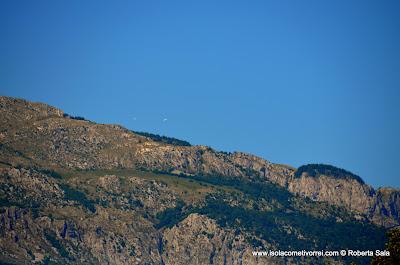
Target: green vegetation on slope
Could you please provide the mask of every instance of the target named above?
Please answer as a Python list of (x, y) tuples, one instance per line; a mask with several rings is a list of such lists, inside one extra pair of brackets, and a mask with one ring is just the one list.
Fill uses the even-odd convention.
[[(363, 250), (374, 249), (382, 249), (385, 241), (385, 229), (368, 223), (364, 223), (354, 220), (347, 212), (343, 212), (341, 208), (332, 207), (327, 210), (332, 212), (325, 218), (318, 218), (300, 210), (292, 203), (296, 197), (280, 187), (268, 182), (253, 182), (237, 179), (220, 177), (182, 176), (197, 181), (203, 181), (218, 185), (230, 186), (244, 193), (250, 199), (256, 200), (264, 199), (270, 202), (274, 202), (279, 206), (270, 211), (263, 211), (245, 206), (240, 204), (233, 206), (229, 204), (229, 194), (225, 193), (211, 194), (207, 196), (204, 204), (200, 207), (192, 207), (180, 204), (176, 207), (167, 209), (156, 216), (159, 221), (155, 228), (171, 227), (178, 223), (192, 213), (197, 213), (205, 215), (217, 221), (220, 226), (247, 232), (271, 243), (278, 248), (288, 250), (299, 250), (304, 249), (308, 250), (323, 249), (329, 250), (342, 249), (358, 249)], [(317, 208), (323, 206), (323, 204), (310, 201), (306, 201), (310, 208)], [(350, 259), (362, 264), (367, 264), (370, 258), (360, 258), (358, 259)], [(250, 243), (255, 247), (259, 246), (259, 241), (248, 237)], [(338, 223), (336, 217), (343, 219)]]
[(256, 182), (238, 178), (229, 178), (221, 176), (210, 176), (204, 177), (200, 176), (196, 176), (180, 175), (180, 177), (191, 179), (198, 181), (203, 181), (214, 185), (221, 186), (226, 186), (231, 187), (242, 192), (251, 197), (255, 199), (262, 198), (270, 202), (275, 201), (283, 202), (284, 206), (289, 206), (289, 199), (293, 197), (293, 195), (287, 191), (287, 190), (272, 183), (264, 181)]
[[(255, 247), (260, 246), (260, 239), (271, 243), (278, 248), (289, 250), (305, 249), (309, 250), (318, 249), (383, 249), (385, 229), (353, 220), (344, 213), (332, 206), (325, 206), (321, 203), (310, 201), (303, 202), (308, 205), (307, 212), (299, 208), (297, 202), (301, 199), (275, 184), (264, 181), (251, 181), (239, 178), (231, 178), (219, 176), (195, 176), (164, 174), (152, 172), (126, 169), (117, 169), (113, 170), (75, 171), (57, 173), (55, 179), (63, 190), (65, 198), (76, 202), (95, 213), (96, 180), (100, 176), (111, 174), (118, 176), (122, 184), (128, 176), (132, 176), (165, 183), (170, 189), (181, 192), (175, 207), (159, 212), (155, 215), (154, 227), (158, 229), (169, 228), (182, 221), (191, 213), (197, 213), (205, 215), (215, 220), (222, 227), (244, 232), (249, 235), (248, 240)], [(309, 214), (310, 210), (325, 207), (328, 214), (324, 217), (316, 217)], [(253, 206), (261, 201), (266, 201), (272, 208), (268, 210), (263, 210)], [(195, 196), (204, 203), (192, 206), (186, 196)], [(53, 170), (40, 170), (45, 174), (54, 175)], [(366, 264), (367, 259), (354, 259), (360, 264)], [(199, 192), (204, 189), (208, 190), (200, 195)], [(236, 197), (241, 198), (231, 203)], [(336, 216), (343, 220), (338, 222)], [(53, 241), (49, 236), (47, 240)]]
[[(203, 200), (208, 193), (219, 190), (235, 191), (229, 187), (219, 186), (210, 184), (204, 181), (196, 181), (191, 179), (179, 177), (178, 175), (166, 174), (156, 172), (133, 169), (100, 169), (96, 170), (87, 170), (65, 171), (60, 171), (65, 178), (65, 181), (69, 183), (73, 179), (77, 179), (80, 186), (83, 187), (95, 196), (96, 188), (89, 183), (95, 182), (99, 176), (111, 175), (115, 175), (119, 177), (121, 182), (124, 183), (128, 177), (136, 177), (147, 180), (153, 180), (164, 184), (168, 186), (168, 188), (176, 192), (180, 195), (181, 199), (188, 203), (191, 203), (195, 201)], [(129, 189), (129, 185), (122, 185), (122, 189)]]

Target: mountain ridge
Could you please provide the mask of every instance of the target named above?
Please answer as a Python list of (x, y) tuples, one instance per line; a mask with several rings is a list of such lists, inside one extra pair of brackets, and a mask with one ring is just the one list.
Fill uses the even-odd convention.
[[(24, 138), (34, 138), (47, 128), (52, 133), (53, 141), (45, 144), (53, 147), (54, 151), (48, 148), (41, 149), (42, 156), (51, 161), (58, 166), (65, 167), (76, 167), (82, 169), (107, 168), (120, 167), (124, 168), (141, 167), (153, 170), (199, 175), (220, 175), (229, 177), (254, 178), (264, 178), (283, 187), (288, 187), (291, 192), (304, 195), (310, 198), (325, 201), (354, 210), (367, 215), (376, 222), (388, 226), (394, 226), (399, 224), (398, 210), (400, 206), (398, 199), (399, 190), (393, 189), (395, 201), (383, 209), (386, 203), (374, 199), (374, 194), (380, 194), (381, 189), (375, 189), (364, 183), (349, 185), (358, 189), (343, 191), (333, 201), (331, 195), (339, 194), (339, 190), (351, 182), (338, 180), (330, 175), (323, 179), (330, 180), (328, 187), (319, 177), (315, 182), (309, 174), (297, 175), (299, 171), (273, 163), (253, 155), (241, 152), (228, 153), (215, 151), (211, 147), (201, 146), (177, 146), (162, 142), (153, 141), (153, 139), (137, 134), (119, 125), (98, 124), (84, 120), (74, 120), (64, 116), (64, 111), (43, 103), (33, 103), (20, 99), (1, 97), (0, 101), (2, 110), (10, 106), (15, 109), (8, 116), (17, 116), (13, 119), (21, 118), (19, 110), (28, 111), (24, 120), (30, 120), (34, 125)], [(386, 217), (379, 221), (378, 214), (372, 211), (378, 207), (380, 212), (387, 212), (390, 220)], [(72, 143), (64, 138), (70, 133), (77, 134), (79, 140)], [(101, 157), (101, 167), (95, 159), (85, 158), (89, 155)], [(358, 205), (350, 204), (351, 198), (355, 196), (360, 198)], [(97, 151), (107, 149), (106, 145), (113, 145), (118, 147), (103, 153)], [(110, 152), (124, 153), (122, 159), (111, 155)], [(120, 142), (107, 139), (106, 134), (111, 134)], [(55, 161), (56, 155), (65, 155), (62, 161)], [(74, 150), (68, 150), (68, 146), (79, 146)], [(1, 119), (6, 120), (7, 114), (2, 114)], [(40, 146), (35, 146), (35, 152), (40, 151)], [(312, 191), (305, 186), (314, 185)], [(24, 154), (24, 150), (14, 149)], [(5, 137), (2, 131), (0, 138)], [(343, 196), (349, 200), (341, 200)], [(327, 188), (334, 186), (335, 190)], [(29, 135), (32, 131), (37, 133)], [(74, 124), (69, 126), (70, 121)], [(396, 210), (391, 212), (392, 207)], [(36, 111), (36, 115), (31, 111)]]
[[(230, 257), (233, 264), (245, 256), (246, 264), (259, 264), (251, 256), (251, 244), (242, 249), (238, 244), (230, 251), (222, 237), (241, 242), (252, 239), (265, 247), (289, 243), (281, 240), (282, 235), (296, 235), (292, 240), (300, 245), (308, 246), (312, 237), (323, 245), (326, 241), (315, 235), (302, 234), (311, 232), (308, 227), (297, 222), (290, 211), (317, 225), (328, 221), (340, 231), (350, 229), (346, 222), (356, 225), (372, 225), (371, 234), (379, 236), (380, 230), (399, 226), (400, 191), (396, 189), (376, 189), (355, 178), (346, 177), (349, 172), (330, 167), (327, 171), (320, 167), (316, 174), (305, 171), (296, 175), (296, 170), (290, 167), (272, 163), (259, 157), (241, 152), (226, 153), (204, 146), (173, 145), (168, 142), (170, 138), (156, 139), (135, 133), (119, 125), (98, 124), (81, 118), (77, 119), (52, 106), (8, 97), (0, 97), (0, 152), (3, 187), (0, 194), (4, 208), (3, 216), (8, 228), (2, 228), (7, 239), (1, 242), (15, 241), (16, 232), (10, 228), (25, 216), (23, 220), (33, 224), (41, 237), (30, 234), (33, 238), (47, 243), (58, 249), (51, 257), (39, 251), (34, 257), (41, 257), (40, 263), (46, 259), (57, 260), (81, 259), (79, 262), (119, 264), (135, 261), (139, 256), (144, 258), (148, 264), (185, 264), (186, 259), (174, 253), (181, 253), (179, 242), (189, 242), (183, 233), (182, 227), (193, 227), (192, 238), (200, 238), (207, 243), (206, 251), (190, 244), (191, 251), (204, 257), (200, 263), (223, 261)], [(125, 243), (115, 242), (114, 233), (128, 233), (130, 229), (142, 232), (147, 229), (152, 239), (148, 241), (143, 233), (144, 245), (140, 245), (134, 237), (120, 236)], [(107, 218), (120, 227), (118, 232), (109, 227), (107, 232), (98, 231), (83, 220), (84, 215), (104, 229)], [(262, 233), (258, 237), (255, 228), (260, 226), (265, 218), (275, 227), (271, 236)], [(118, 220), (125, 220), (129, 214), (139, 214), (138, 227), (126, 228)], [(18, 247), (20, 260), (25, 260), (32, 256), (27, 251), (33, 252), (31, 244)], [(102, 252), (97, 238), (112, 242), (112, 249), (107, 245), (107, 252)], [(22, 233), (29, 234), (27, 229), (22, 222), (17, 234), (19, 239)], [(145, 255), (144, 244), (159, 254)], [(217, 215), (212, 209), (226, 210), (226, 216)], [(73, 248), (79, 248), (82, 243), (85, 254), (79, 255)], [(126, 251), (126, 241), (137, 250), (130, 249), (131, 256)], [(336, 177), (331, 171), (346, 173), (344, 177)], [(37, 224), (38, 217), (46, 221), (46, 226)], [(67, 208), (75, 217), (67, 217), (64, 212)], [(283, 230), (277, 226), (277, 221), (286, 223)], [(275, 259), (266, 259), (261, 262), (280, 262)], [(167, 223), (168, 227), (158, 226), (156, 222)], [(30, 204), (29, 198), (37, 202), (37, 206)], [(21, 188), (28, 197), (21, 197)], [(58, 216), (56, 220), (51, 219), (49, 214)], [(212, 239), (220, 242), (218, 246), (212, 243)], [(279, 219), (269, 219), (272, 213)], [(5, 260), (13, 260), (11, 253)], [(218, 234), (211, 237), (210, 230)], [(119, 219), (111, 218), (114, 212)], [(204, 227), (195, 222), (207, 223)], [(40, 194), (45, 189), (52, 192)], [(303, 263), (294, 258), (293, 263)], [(11, 249), (2, 249), (9, 254)], [(165, 245), (166, 253), (160, 245)], [(243, 224), (236, 224), (236, 219)]]

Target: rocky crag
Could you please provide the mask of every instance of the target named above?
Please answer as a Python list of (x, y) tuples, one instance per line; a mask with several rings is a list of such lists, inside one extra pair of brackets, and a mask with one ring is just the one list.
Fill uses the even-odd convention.
[[(276, 164), (255, 156), (239, 152), (230, 153), (220, 152), (205, 146), (192, 146), (175, 141), (159, 141), (147, 134), (136, 133), (117, 125), (97, 124), (79, 117), (73, 117), (56, 108), (43, 104), (7, 97), (0, 97), (0, 199), (1, 204), (0, 236), (0, 262), (12, 264), (48, 263), (77, 264), (293, 264), (321, 263), (342, 264), (348, 260), (329, 258), (319, 260), (254, 257), (251, 251), (274, 248), (295, 249), (301, 247), (311, 249), (315, 248), (340, 247), (348, 241), (361, 247), (383, 247), (385, 229), (399, 226), (400, 191), (388, 188), (376, 190), (351, 173), (317, 165), (310, 165), (304, 170)], [(339, 235), (337, 240), (317, 232), (327, 224)], [(360, 236), (359, 242), (353, 238), (358, 232)], [(366, 239), (364, 231), (370, 231)]]

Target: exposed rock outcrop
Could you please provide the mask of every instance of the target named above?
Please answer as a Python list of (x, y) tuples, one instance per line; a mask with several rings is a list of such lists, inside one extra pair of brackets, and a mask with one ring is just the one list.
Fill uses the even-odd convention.
[(246, 264), (250, 265), (255, 264), (285, 264), (285, 260), (271, 257), (253, 257), (252, 252), (256, 250), (250, 245), (242, 235), (235, 235), (233, 231), (221, 229), (214, 220), (208, 218), (208, 217), (196, 214), (191, 214), (182, 222), (170, 229), (164, 230), (161, 247), (163, 261), (166, 265), (179, 264), (214, 264), (235, 265)]
[[(313, 246), (330, 240), (309, 231), (310, 224), (334, 225), (341, 233), (349, 231), (342, 223), (355, 220), (354, 215), (379, 239), (383, 229), (366, 223), (370, 221), (381, 226), (390, 227), (399, 225), (400, 191), (388, 188), (375, 190), (362, 182), (349, 178), (338, 178), (329, 174), (317, 176), (295, 175), (296, 169), (283, 165), (275, 164), (253, 155), (240, 152), (229, 153), (217, 151), (205, 146), (172, 145), (167, 141), (159, 142), (116, 125), (98, 124), (66, 115), (60, 110), (45, 104), (0, 96), (0, 262), (23, 264), (54, 262), (65, 264), (294, 264), (309, 264), (311, 259), (253, 257), (252, 251), (284, 246), (290, 248), (293, 242), (279, 239), (286, 236), (299, 245)], [(322, 263), (341, 264), (341, 259), (324, 259)], [(212, 213), (219, 208), (223, 216)], [(309, 202), (304, 196), (318, 202)]]
[(343, 207), (358, 214), (360, 219), (368, 219), (377, 224), (387, 227), (394, 227), (400, 224), (399, 216), (400, 202), (400, 191), (393, 189), (380, 189), (376, 190), (370, 186), (362, 183), (354, 179), (339, 179), (329, 176), (310, 177), (304, 174), (299, 178), (293, 178), (289, 181), (288, 190), (296, 194), (310, 198), (316, 201), (323, 201), (334, 205)]
[(294, 178), (294, 168), (272, 163), (256, 156), (239, 152), (230, 153), (218, 152), (206, 146), (176, 146), (154, 141), (149, 138), (136, 134), (120, 126), (114, 125), (100, 125), (84, 120), (76, 120), (64, 116), (62, 111), (42, 103), (33, 103), (23, 100), (6, 97), (0, 97), (0, 118), (3, 122), (0, 126), (0, 149), (1, 159), (3, 163), (13, 164), (55, 166), (63, 168), (84, 169), (141, 168), (169, 172), (179, 172), (185, 174), (206, 176), (210, 175), (259, 180), (265, 179), (286, 188), (293, 193), (302, 195), (318, 201), (325, 201), (358, 213), (378, 224), (389, 226), (399, 225), (398, 191), (384, 192), (375, 191), (372, 187), (363, 184), (351, 179), (337, 179), (331, 176)]

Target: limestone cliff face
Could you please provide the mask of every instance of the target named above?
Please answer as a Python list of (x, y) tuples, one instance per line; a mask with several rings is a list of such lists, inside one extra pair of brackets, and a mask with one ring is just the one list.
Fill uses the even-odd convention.
[[(247, 235), (227, 227), (221, 228), (214, 219), (198, 214), (191, 214), (170, 228), (156, 230), (151, 217), (146, 217), (142, 214), (153, 216), (164, 209), (174, 207), (178, 195), (163, 183), (128, 175), (122, 179), (116, 175), (101, 175), (90, 178), (83, 176), (79, 178), (69, 177), (69, 183), (84, 190), (91, 187), (96, 189), (95, 193), (87, 192), (99, 199), (94, 214), (68, 196), (59, 183), (64, 181), (54, 179), (33, 169), (2, 168), (0, 172), (0, 195), (8, 200), (2, 200), (0, 215), (0, 262), (20, 264), (38, 264), (45, 263), (47, 259), (65, 264), (175, 264), (179, 265), (190, 264), (308, 264), (310, 261), (264, 257), (254, 258), (251, 251), (277, 248), (270, 243), (262, 240), (263, 247), (259, 249), (249, 244)], [(342, 264), (342, 261), (326, 260), (326, 264)], [(30, 208), (25, 199), (38, 202)], [(6, 204), (12, 204), (20, 206), (3, 206)]]
[[(66, 115), (60, 110), (45, 104), (0, 96), (0, 262), (20, 264), (37, 264), (51, 262), (66, 264), (300, 264), (311, 264), (312, 259), (254, 258), (251, 251), (290, 247), (295, 244), (323, 244), (325, 238), (308, 230), (310, 225), (302, 226), (303, 222), (320, 225), (341, 216), (333, 225), (340, 228), (341, 224), (357, 217), (387, 227), (399, 225), (400, 191), (393, 189), (375, 189), (354, 179), (340, 179), (328, 174), (315, 177), (305, 175), (295, 176), (296, 168), (275, 164), (253, 155), (240, 152), (229, 153), (217, 151), (205, 146), (185, 146), (156, 141), (115, 125), (98, 124)], [(342, 211), (323, 203), (311, 202), (304, 197), (342, 207), (350, 211)], [(325, 264), (343, 264), (341, 259), (325, 259)], [(212, 177), (219, 177), (229, 182), (213, 183)], [(374, 225), (369, 231), (379, 234), (381, 230)], [(263, 186), (262, 194), (256, 189)], [(293, 196), (281, 187), (298, 196)], [(303, 218), (299, 224), (296, 218)], [(214, 209), (222, 209), (215, 214)]]
[[(2, 137), (1, 142), (2, 146), (3, 162), (13, 163), (17, 160), (27, 163), (46, 164), (59, 167), (85, 169), (108, 168), (129, 168), (140, 167), (152, 170), (172, 171), (174, 170), (188, 174), (211, 175), (252, 178), (265, 177), (283, 185), (287, 184), (287, 177), (290, 169), (275, 165), (265, 160), (252, 155), (238, 152), (231, 154), (216, 151), (208, 147), (202, 146), (175, 146), (153, 141), (148, 138), (136, 134), (122, 127), (114, 125), (100, 125), (88, 121), (76, 120), (63, 116), (61, 111), (46, 105), (38, 103), (28, 103), (23, 100), (1, 97), (3, 103), (0, 107), (0, 118), (5, 121), (1, 126)], [(16, 124), (13, 120), (24, 121)]]
[(255, 249), (251, 247), (242, 235), (235, 235), (233, 231), (225, 230), (219, 227), (214, 220), (202, 215), (196, 214), (190, 214), (187, 218), (177, 225), (170, 229), (164, 230), (162, 241), (160, 241), (160, 249), (162, 249), (162, 254), (163, 261), (166, 265), (181, 264), (191, 264), (195, 265), (210, 264), (238, 265), (243, 264), (253, 265), (258, 264), (287, 264), (284, 259), (269, 257), (255, 257), (251, 254)]
[(323, 201), (338, 206), (342, 206), (349, 210), (359, 214), (358, 218), (370, 220), (377, 224), (387, 227), (399, 226), (400, 222), (399, 218), (400, 200), (400, 194), (398, 190), (392, 189), (381, 189), (375, 190), (370, 186), (359, 182), (353, 179), (339, 179), (327, 176), (311, 177), (303, 175), (299, 178), (293, 178), (289, 181), (288, 190), (296, 194), (310, 198), (316, 201)]
[[(312, 260), (306, 258), (280, 257), (257, 257), (253, 256), (253, 251), (265, 251), (269, 249), (275, 249), (274, 246), (262, 240), (264, 248), (256, 248), (250, 244), (243, 234), (234, 231), (226, 228), (221, 228), (214, 220), (202, 215), (196, 214), (191, 214), (181, 222), (170, 229), (166, 229), (163, 233), (159, 247), (162, 254), (162, 264), (170, 265), (175, 264), (191, 264), (195, 265), (210, 264), (235, 265), (259, 265), (300, 264), (313, 264)], [(334, 264), (339, 265), (344, 264), (343, 261), (326, 258), (322, 258), (319, 262), (326, 264)]]
[(148, 138), (134, 133), (118, 125), (104, 125), (82, 120), (76, 120), (64, 115), (62, 111), (42, 103), (32, 103), (24, 100), (5, 97), (0, 97), (0, 153), (2, 162), (14, 165), (22, 165), (82, 169), (140, 168), (162, 171), (205, 176), (212, 175), (249, 179), (265, 179), (286, 188), (293, 193), (302, 195), (318, 201), (324, 201), (350, 210), (358, 213), (378, 224), (386, 226), (399, 225), (399, 214), (398, 191), (376, 191), (371, 187), (360, 183), (354, 180), (345, 180), (327, 176), (315, 178), (305, 176), (300, 178), (293, 177), (295, 169), (285, 166), (275, 164), (253, 155), (239, 152), (230, 153), (218, 152), (206, 146), (176, 146), (154, 141)]
[(51, 256), (53, 260), (64, 260), (63, 264), (159, 264), (160, 257), (157, 251), (157, 242), (158, 236), (151, 224), (133, 215), (117, 211), (99, 209), (96, 216), (81, 218), (76, 216), (86, 216), (82, 212), (74, 211), (70, 208), (65, 209), (71, 216), (51, 218), (44, 216), (35, 218), (29, 211), (13, 207), (9, 207), (0, 214), (1, 221), (0, 226), (0, 262), (7, 261), (14, 264), (38, 264), (44, 261), (46, 257)]
[[(150, 215), (169, 207), (174, 207), (175, 200), (173, 192), (165, 189), (162, 184), (130, 177), (127, 181), (134, 184), (127, 184), (122, 189), (120, 180), (114, 176), (107, 176), (99, 177), (93, 185), (99, 187), (98, 194), (99, 198), (107, 198), (108, 202), (103, 202), (96, 207), (96, 213), (92, 213), (80, 205), (74, 197), (66, 197), (63, 190), (55, 180), (34, 170), (9, 168), (0, 170), (0, 192), (1, 200), (0, 221), (0, 263), (7, 262), (14, 264), (28, 264), (44, 262), (46, 257), (52, 257), (52, 260), (61, 260), (63, 264), (160, 264), (161, 257), (157, 247), (160, 234), (154, 227), (152, 221), (143, 217), (143, 211)], [(153, 197), (146, 196), (143, 192), (151, 193)], [(108, 206), (113, 203), (113, 207)]]
[[(165, 209), (175, 207), (178, 196), (175, 191), (161, 182), (127, 175), (123, 180), (115, 175), (105, 175), (87, 179), (69, 178), (70, 185), (96, 187), (95, 197), (99, 198), (95, 213), (90, 212), (73, 198), (66, 195), (58, 180), (52, 178), (33, 169), (1, 168), (0, 173), (0, 191), (2, 207), (0, 213), (0, 261), (18, 264), (42, 264), (51, 256), (51, 260), (67, 264), (172, 264), (176, 265), (199, 264), (300, 264), (289, 259), (263, 257), (254, 258), (251, 251), (257, 250), (249, 244), (244, 234), (227, 228), (221, 228), (214, 220), (200, 214), (191, 214), (171, 228), (157, 230), (154, 226), (154, 216)], [(271, 246), (268, 242), (263, 241), (264, 247)], [(30, 206), (29, 201), (35, 203)]]
[(387, 227), (399, 226), (400, 222), (400, 212), (399, 214), (400, 206), (400, 191), (395, 189), (387, 188), (382, 188), (377, 190), (374, 200), (374, 202), (371, 208), (369, 215), (373, 222)]
[(355, 180), (339, 179), (327, 176), (313, 177), (302, 176), (301, 178), (293, 178), (290, 182), (288, 186), (289, 191), (319, 201), (326, 201), (338, 206), (343, 206), (350, 210), (362, 213), (368, 212), (371, 206), (375, 192), (372, 187), (360, 183)]

